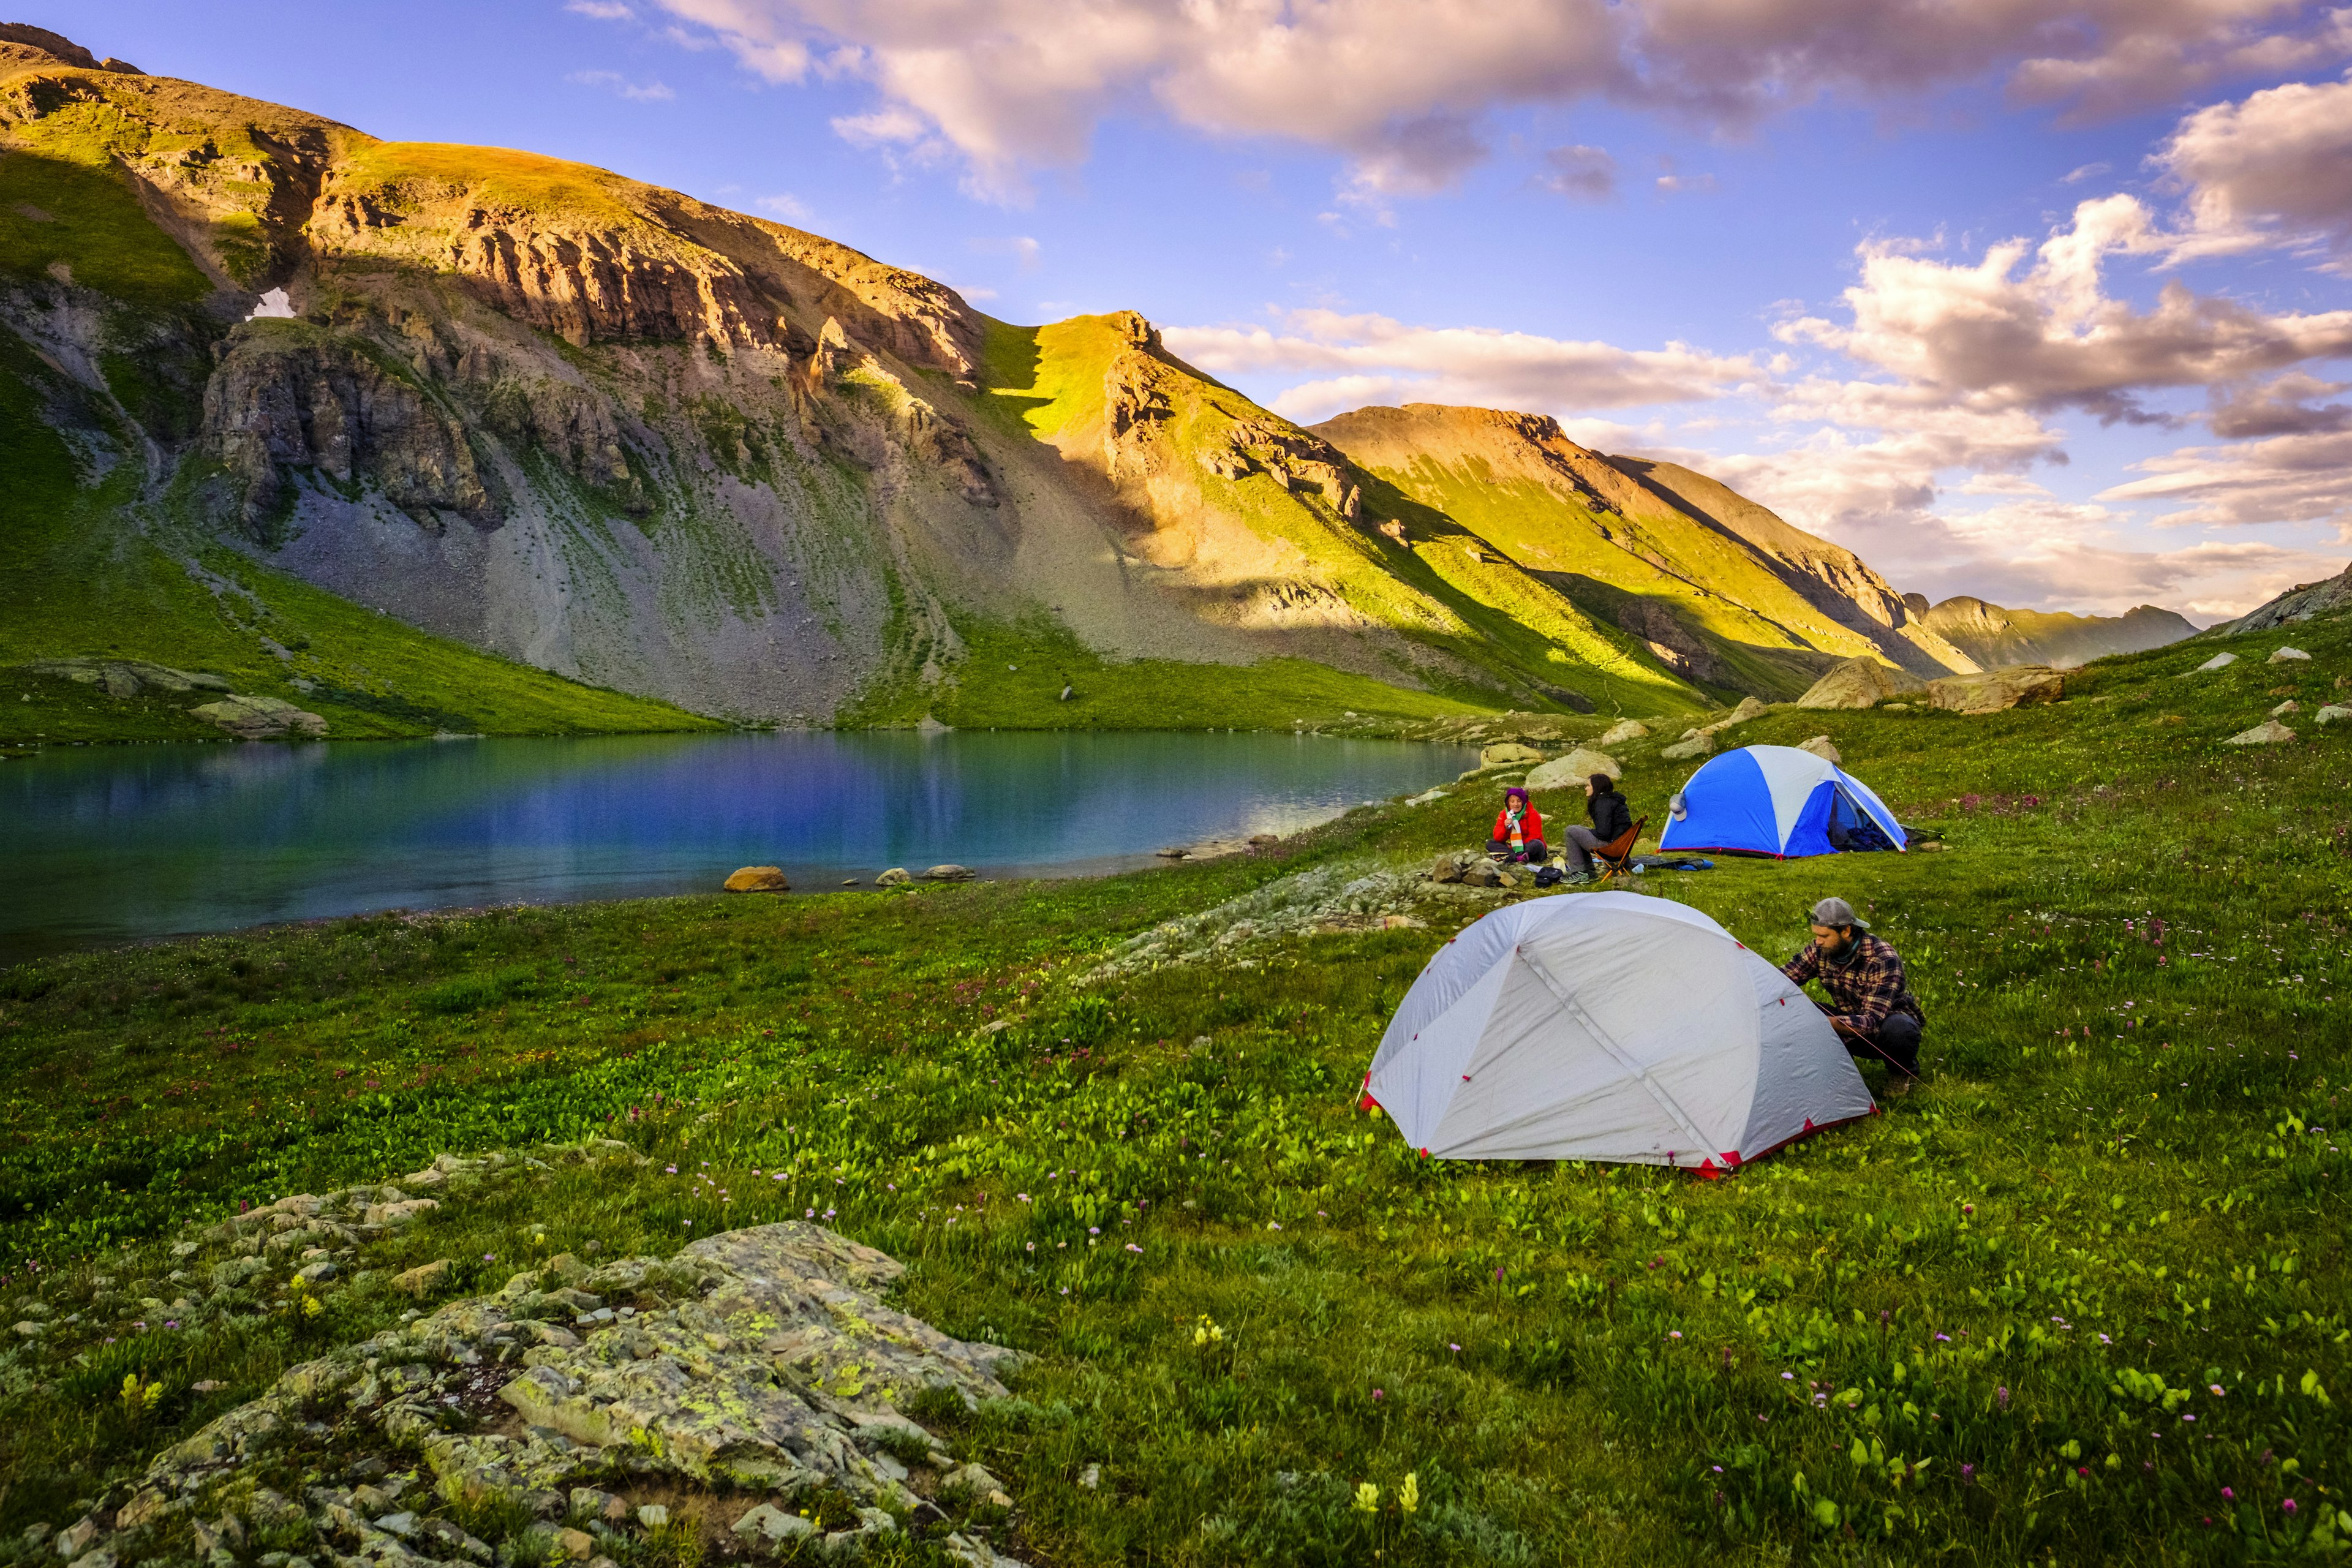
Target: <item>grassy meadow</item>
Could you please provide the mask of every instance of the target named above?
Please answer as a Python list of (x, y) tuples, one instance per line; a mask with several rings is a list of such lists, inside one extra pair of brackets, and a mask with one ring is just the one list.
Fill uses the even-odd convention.
[[(2352, 1539), (2346, 1199), (2347, 889), (2352, 870), (2352, 731), (2309, 723), (2352, 674), (2352, 622), (2240, 638), (2231, 669), (2192, 676), (2210, 642), (2102, 663), (2059, 705), (1995, 716), (1774, 710), (1733, 738), (1788, 744), (1822, 731), (1906, 821), (1942, 832), (1943, 851), (1779, 864), (1737, 861), (1641, 885), (1705, 910), (1775, 960), (1795, 950), (1812, 899), (1849, 896), (1904, 952), (1929, 1016), (1924, 1086), (1870, 1121), (1809, 1140), (1716, 1183), (1658, 1169), (1423, 1161), (1354, 1092), (1387, 1016), (1430, 953), (1486, 904), (1416, 904), (1428, 926), (1288, 938), (1098, 985), (1082, 980), (1119, 941), (1306, 868), (1412, 862), (1483, 838), (1493, 791), (1357, 812), (1270, 852), (1098, 881), (383, 916), (45, 961), (0, 973), (0, 1046), (10, 1067), (0, 1157), (0, 1321), (37, 1323), (0, 1352), (0, 1543), (126, 1489), (147, 1458), (333, 1340), (364, 1338), (415, 1306), (388, 1276), (436, 1258), (457, 1264), (435, 1300), (481, 1290), (556, 1252), (663, 1253), (712, 1230), (805, 1215), (908, 1262), (900, 1304), (949, 1331), (1034, 1352), (1008, 1405), (927, 1419), (1007, 1482), (1018, 1509), (998, 1545), (1034, 1563), (2235, 1563), (2331, 1559)], [(446, 1150), (522, 1149), (593, 1136), (625, 1139), (653, 1158), (634, 1173), (561, 1163), (382, 1239), (325, 1296), (323, 1324), (177, 1270), (176, 1227), (278, 1196), (397, 1176)], [(1624, 753), (1628, 795), (1653, 820), (1686, 773), (1652, 744)], [(2241, 750), (2221, 742), (2292, 698), (2297, 743)], [(291, 1490), (319, 1460), (295, 1448), (270, 1483)], [(121, 1398), (131, 1375), (164, 1390), (151, 1406)], [(2264, 664), (2287, 641), (2314, 660)]]

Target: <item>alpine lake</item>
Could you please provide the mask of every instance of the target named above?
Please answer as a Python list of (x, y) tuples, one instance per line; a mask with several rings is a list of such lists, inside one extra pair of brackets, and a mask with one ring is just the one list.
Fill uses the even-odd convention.
[(1138, 868), (1167, 847), (1232, 846), (1256, 834), (1289, 835), (1363, 804), (1447, 781), (1476, 763), (1475, 751), (1454, 746), (1268, 733), (795, 731), (673, 736), (54, 748), (0, 768), (0, 965), (54, 952), (392, 909), (442, 910), (714, 891), (740, 865), (778, 865), (797, 892), (869, 884), (885, 868), (960, 864), (982, 878), (1068, 877)]

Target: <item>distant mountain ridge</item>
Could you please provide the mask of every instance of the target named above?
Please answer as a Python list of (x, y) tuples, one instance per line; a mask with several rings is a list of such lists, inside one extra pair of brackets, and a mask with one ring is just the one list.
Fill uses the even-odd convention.
[(1915, 595), (1919, 621), (1985, 668), (2022, 664), (2042, 664), (2069, 668), (2108, 655), (2145, 651), (2194, 636), (2198, 628), (2177, 613), (2150, 605), (2140, 605), (2116, 617), (2084, 616), (2069, 613), (2009, 609), (1969, 596), (1954, 596), (1927, 607), (1922, 596)]
[[(1685, 712), (1737, 692), (1792, 697), (1833, 660), (1865, 653), (1928, 675), (1974, 665), (1860, 559), (1688, 468), (1590, 452), (1546, 416), (1474, 409), (1369, 409), (1303, 429), (1181, 363), (1132, 311), (1027, 329), (988, 318), (946, 286), (810, 234), (588, 167), (520, 151), (384, 142), (320, 117), (139, 71), (36, 28), (0, 26), (0, 442), (42, 480), (0, 488), (0, 666), (81, 655), (240, 669), (238, 690), (316, 704), (331, 722), (467, 728), (463, 679), (426, 691), (436, 636), (525, 667), (739, 721), (992, 724), (1273, 723), (1347, 708), (1423, 714), (1469, 706)], [(377, 613), (376, 640), (416, 633), (393, 680), (314, 589)]]
[(1570, 440), (1550, 416), (1426, 405), (1344, 413), (1313, 429), (1410, 499), (1457, 519), (1504, 554), (1554, 584), (1588, 611), (1641, 637), (1678, 672), (1708, 686), (1774, 698), (1794, 697), (1832, 662), (1866, 654), (1927, 675), (1976, 668), (1965, 655), (1917, 624), (1899, 594), (1851, 552), (1805, 532), (1706, 477), (1672, 464), (1599, 454)]

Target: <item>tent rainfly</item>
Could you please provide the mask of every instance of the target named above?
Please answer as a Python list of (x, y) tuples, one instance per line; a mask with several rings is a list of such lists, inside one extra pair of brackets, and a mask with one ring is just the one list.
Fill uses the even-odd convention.
[(1365, 1078), (1365, 1103), (1381, 1108), (1423, 1155), (1456, 1159), (1557, 1159), (1675, 1165), (1717, 1175), (1807, 1133), (1875, 1111), (1862, 1078), (1820, 1009), (1777, 969), (1704, 914), (1660, 897), (1607, 892), (1538, 900), (1496, 910), (1472, 924), (1431, 960), (1399, 1006)]
[(1797, 748), (1755, 744), (1725, 752), (1705, 763), (1670, 803), (1669, 820), (1660, 836), (1660, 851), (1698, 851), (1794, 858), (1869, 849), (1906, 849), (1908, 836), (1870, 787), (1822, 757)]

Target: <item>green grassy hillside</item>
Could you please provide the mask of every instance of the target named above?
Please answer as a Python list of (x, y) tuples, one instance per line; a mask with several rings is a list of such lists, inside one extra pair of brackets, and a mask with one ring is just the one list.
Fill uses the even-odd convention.
[[(898, 1301), (951, 1333), (1032, 1352), (1010, 1405), (921, 1415), (1007, 1481), (1016, 1505), (995, 1543), (1032, 1562), (1110, 1563), (2218, 1563), (2331, 1561), (2343, 1551), (2352, 1352), (2344, 1114), (2347, 731), (2310, 716), (2352, 681), (2352, 620), (2228, 640), (2240, 663), (2197, 676), (2210, 642), (2094, 665), (2060, 704), (1981, 718), (1918, 711), (1768, 712), (1738, 738), (1788, 743), (1823, 731), (1907, 822), (1942, 832), (1943, 851), (1770, 863), (1644, 879), (1777, 958), (1795, 950), (1812, 899), (1848, 896), (1903, 952), (1930, 1018), (1920, 1090), (1713, 1184), (1655, 1169), (1421, 1160), (1353, 1095), (1386, 1017), (1429, 954), (1492, 900), (1392, 888), (1426, 927), (1393, 929), (1342, 907), (1306, 926), (1241, 933), (1210, 957), (1085, 982), (1128, 936), (1309, 884), (1338, 890), (1478, 838), (1493, 805), (1483, 790), (1357, 813), (1272, 853), (1106, 880), (757, 900), (707, 898), (444, 919), (373, 919), (39, 962), (0, 974), (0, 1045), (12, 1068), (0, 1164), (0, 1309), (47, 1326), (0, 1352), (0, 1540), (128, 1493), (148, 1456), (267, 1386), (281, 1368), (560, 1253), (663, 1253), (714, 1229), (814, 1213), (912, 1265)], [(278, 1195), (393, 1176), (440, 1152), (590, 1136), (624, 1137), (654, 1159), (636, 1172), (562, 1165), (358, 1247), (307, 1317), (279, 1277), (219, 1287), (170, 1254), (173, 1226)], [(352, 1436), (327, 1431), (256, 1458), (236, 1483), (289, 1491), (350, 1461)], [(416, 1488), (403, 1504), (492, 1531), (515, 1559), (555, 1548), (549, 1526)], [(1627, 791), (1653, 816), (1688, 771), (1630, 751)], [(2295, 742), (2246, 750), (2223, 743), (2289, 698)], [(394, 1270), (453, 1259), (423, 1304), (389, 1288)], [(936, 1528), (908, 1518), (898, 1562), (942, 1562)], [(716, 1533), (749, 1500), (673, 1498)], [(161, 1385), (152, 1405), (123, 1405), (125, 1375)], [(2264, 664), (2288, 640), (2314, 661)]]
[[(1165, 411), (1150, 422), (1150, 467), (1121, 493), (1146, 526), (1136, 546), (1148, 558), (1184, 561), (1238, 552), (1250, 565), (1226, 568), (1222, 588), (1247, 589), (1255, 576), (1297, 580), (1333, 598), (1356, 618), (1449, 656), (1459, 668), (1577, 691), (1601, 710), (1645, 715), (1694, 710), (1704, 702), (1630, 636), (1592, 620), (1562, 594), (1513, 564), (1486, 559), (1475, 531), (1380, 486), (1363, 492), (1360, 516), (1344, 517), (1334, 500), (1284, 475), (1280, 465), (1294, 456), (1311, 465), (1346, 460), (1318, 438), (1154, 350), (1151, 358)], [(1131, 316), (1078, 318), (1035, 330), (996, 327), (989, 342), (990, 395), (1035, 436), (1058, 445), (1076, 461), (1097, 461), (1107, 423), (1107, 373), (1130, 351)], [(1400, 671), (1459, 697), (1506, 707), (1508, 693), (1400, 660)], [(1259, 454), (1234, 473), (1216, 461), (1232, 453)]]
[[(1829, 562), (1832, 574), (1857, 579), (1868, 572), (1847, 552), (1794, 529), (1718, 486), (1721, 496), (1766, 520), (1760, 543), (1673, 505), (1665, 493), (1567, 439), (1550, 421), (1476, 409), (1415, 405), (1405, 408), (1368, 408), (1328, 421), (1316, 430), (1409, 497), (1454, 521), (1517, 565), (1554, 584), (1611, 628), (1633, 625), (1627, 609), (1653, 604), (1697, 637), (1714, 661), (1698, 678), (1719, 690), (1746, 690), (1769, 698), (1793, 697), (1836, 658), (1897, 652), (1916, 663), (1921, 651), (1885, 627), (1862, 629), (1828, 614), (1799, 589), (1815, 558)], [(1773, 552), (1795, 542), (1794, 564)]]

